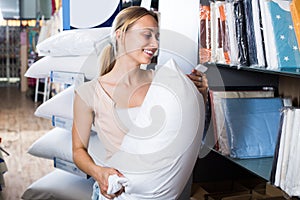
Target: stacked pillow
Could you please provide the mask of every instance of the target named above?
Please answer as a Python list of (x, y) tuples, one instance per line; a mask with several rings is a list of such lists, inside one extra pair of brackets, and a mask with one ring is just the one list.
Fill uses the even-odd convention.
[(99, 67), (97, 64), (98, 57), (95, 53), (90, 55), (74, 56), (46, 56), (38, 60), (32, 64), (25, 74), (26, 77), (37, 78), (45, 78), (49, 77), (50, 72), (53, 71), (61, 71), (68, 72), (77, 73), (81, 72), (84, 73), (86, 78), (88, 79), (92, 79), (95, 74), (99, 71)]
[(104, 46), (109, 42), (109, 38), (111, 27), (101, 27), (103, 28), (85, 29), (76, 29), (63, 31), (43, 41), (36, 46), (37, 51), (40, 56), (74, 56), (89, 55), (93, 53), (99, 54)]
[[(72, 154), (72, 136), (71, 132), (73, 116), (73, 103), (74, 89), (75, 85), (69, 85), (65, 82), (68, 78), (77, 77), (77, 74), (84, 74), (84, 79), (89, 80), (95, 78), (98, 74), (99, 69), (98, 58), (104, 46), (108, 45), (110, 32), (110, 27), (87, 29), (81, 29), (64, 31), (44, 40), (37, 45), (38, 54), (43, 57), (31, 65), (25, 74), (26, 77), (35, 78), (45, 78), (50, 77), (52, 81), (58, 81), (69, 86), (59, 93), (43, 103), (36, 109), (35, 114), (36, 116), (48, 119), (52, 119), (54, 128), (33, 143), (27, 152), (34, 156), (49, 159), (59, 159), (68, 162), (73, 163)], [(29, 186), (23, 194), (22, 199), (85, 199), (90, 198), (92, 187), (94, 180), (81, 177), (70, 173), (59, 169), (55, 169), (53, 172), (43, 177)], [(92, 134), (91, 141), (98, 148), (102, 146), (96, 134)], [(52, 79), (53, 74), (58, 75), (59, 79)], [(56, 123), (59, 118), (60, 123)], [(65, 187), (69, 187), (66, 192)], [(96, 152), (102, 152), (97, 150)]]
[(80, 29), (63, 31), (45, 40), (38, 44), (36, 48), (39, 56), (44, 56), (44, 57), (32, 64), (25, 74), (26, 77), (37, 78), (45, 78), (49, 75), (51, 71), (83, 72), (87, 79), (92, 79), (98, 74), (99, 68), (98, 62), (98, 58), (102, 50), (110, 41), (110, 36), (109, 38), (111, 27), (102, 27), (104, 28), (86, 29)]

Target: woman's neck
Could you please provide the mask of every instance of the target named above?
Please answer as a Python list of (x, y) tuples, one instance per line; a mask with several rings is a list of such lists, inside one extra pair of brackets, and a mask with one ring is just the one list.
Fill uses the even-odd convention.
[(137, 83), (141, 77), (142, 75), (142, 70), (141, 70), (139, 65), (133, 62), (128, 61), (124, 59), (117, 59), (115, 64), (112, 70), (107, 74), (105, 79), (117, 83), (117, 82), (122, 83), (127, 85), (131, 85)]

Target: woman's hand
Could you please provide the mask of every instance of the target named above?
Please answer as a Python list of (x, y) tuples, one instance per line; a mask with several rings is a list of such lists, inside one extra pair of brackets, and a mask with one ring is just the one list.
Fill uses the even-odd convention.
[(198, 89), (199, 91), (202, 95), (204, 99), (205, 104), (207, 101), (208, 96), (207, 92), (208, 86), (208, 81), (205, 74), (199, 71), (200, 70), (193, 69), (191, 74), (186, 75), (193, 81), (193, 82)]
[(97, 181), (102, 195), (108, 199), (112, 199), (121, 194), (124, 190), (124, 188), (121, 189), (121, 190), (114, 194), (107, 194), (108, 186), (108, 179), (110, 175), (112, 175), (116, 174), (120, 177), (124, 177), (123, 176), (118, 170), (112, 168), (97, 166), (98, 170), (97, 170), (98, 172), (93, 178)]

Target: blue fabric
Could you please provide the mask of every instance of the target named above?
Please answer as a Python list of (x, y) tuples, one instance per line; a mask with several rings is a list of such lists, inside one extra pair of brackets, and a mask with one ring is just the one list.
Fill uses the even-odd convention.
[[(292, 19), (290, 11), (285, 10), (276, 3), (271, 0), (268, 4), (272, 20), (273, 30), (274, 28), (275, 39), (278, 61), (279, 68), (300, 68), (300, 52), (295, 33)], [(283, 1), (279, 3), (281, 4), (290, 3), (287, 1)]]
[(226, 129), (230, 148), (230, 156), (234, 158), (249, 158), (270, 157), (274, 155), (274, 152), (278, 134), (280, 121), (280, 111), (283, 106), (281, 98), (228, 98), (222, 100), (223, 109), (225, 118)]

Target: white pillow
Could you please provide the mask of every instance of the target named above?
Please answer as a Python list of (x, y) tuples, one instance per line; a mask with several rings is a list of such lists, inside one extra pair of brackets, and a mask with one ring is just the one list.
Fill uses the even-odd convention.
[[(34, 156), (43, 158), (48, 159), (53, 159), (54, 157), (59, 158), (66, 161), (73, 162), (72, 153), (72, 136), (71, 131), (66, 130), (62, 128), (56, 127), (51, 130), (35, 141), (28, 149), (28, 153)], [(95, 132), (92, 132), (90, 138), (88, 150), (93, 158), (97, 164), (103, 164), (96, 158), (102, 157), (105, 153), (103, 146)]]
[(54, 71), (75, 72), (80, 72), (84, 73), (87, 78), (90, 79), (94, 77), (99, 71), (99, 66), (97, 63), (98, 57), (94, 54), (92, 54), (88, 56), (46, 56), (35, 62), (29, 67), (25, 74), (26, 77), (37, 78), (44, 78), (49, 77), (50, 71)]
[(107, 45), (110, 40), (110, 33), (111, 27), (102, 27), (104, 28), (82, 29), (77, 29), (67, 30), (63, 31), (44, 40), (36, 46), (37, 51), (40, 56), (64, 56), (85, 55), (89, 55), (93, 53), (99, 54), (103, 48), (103, 47)]
[[(120, 130), (119, 125), (121, 129), (126, 131), (119, 149), (113, 152), (112, 156), (105, 159), (97, 157), (101, 160), (108, 166), (118, 169), (131, 182), (125, 189), (126, 193), (121, 196), (129, 195), (131, 198), (142, 199), (150, 198), (153, 199), (174, 199), (178, 198), (185, 186), (192, 171), (200, 149), (204, 127), (205, 112), (203, 98), (191, 80), (182, 72), (177, 64), (171, 59), (156, 71), (153, 80), (142, 104), (137, 113), (136, 119), (129, 122), (125, 120), (128, 116), (119, 115), (116, 119), (122, 119), (122, 124), (115, 124), (111, 128), (114, 130)], [(105, 102), (104, 100), (93, 104), (91, 99), (86, 102), (91, 102), (95, 107), (95, 115), (101, 115), (101, 109), (104, 103), (110, 105), (111, 101)], [(95, 116), (95, 127), (100, 129), (102, 125), (101, 122), (106, 123), (105, 119), (99, 119)], [(100, 130), (100, 136), (104, 138), (102, 142), (109, 149), (111, 144), (105, 135), (101, 135), (101, 129)], [(84, 94), (85, 89), (80, 87), (76, 90), (83, 99), (90, 98)], [(100, 92), (101, 86), (96, 82), (96, 92)], [(109, 110), (105, 113), (113, 113), (114, 108), (107, 106)], [(104, 93), (100, 93), (99, 98), (103, 97)], [(114, 117), (113, 115), (106, 118)]]
[(55, 157), (68, 161), (72, 162), (73, 161), (72, 156), (72, 136), (71, 131), (66, 130), (62, 128), (56, 127), (55, 127), (35, 141), (28, 149), (28, 153), (34, 156), (48, 159), (52, 159)]
[(53, 117), (51, 116), (57, 116), (63, 118), (69, 119), (73, 119), (73, 104), (74, 90), (74, 86), (72, 85), (43, 103), (37, 108), (34, 114), (39, 117), (50, 119)]
[(23, 194), (21, 198), (25, 200), (49, 200), (58, 199), (65, 200), (69, 199), (76, 200), (84, 200), (91, 199), (94, 181), (92, 178), (88, 179), (78, 176), (72, 174), (58, 169), (56, 169), (52, 172), (51, 172), (33, 183), (29, 186)]

